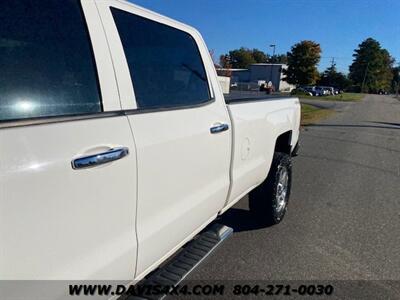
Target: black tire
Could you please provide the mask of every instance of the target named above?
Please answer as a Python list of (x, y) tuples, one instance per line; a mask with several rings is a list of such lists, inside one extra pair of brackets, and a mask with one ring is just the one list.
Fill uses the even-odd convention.
[[(269, 225), (272, 225), (280, 223), (284, 217), (287, 210), (291, 190), (292, 172), (291, 156), (281, 152), (275, 152), (273, 160), (268, 176), (264, 182), (249, 194), (249, 203), (250, 211), (255, 214), (257, 218), (262, 218), (265, 223)], [(286, 187), (286, 192), (283, 194), (285, 180), (282, 178), (286, 178), (287, 182)], [(286, 170), (287, 177), (283, 174)]]

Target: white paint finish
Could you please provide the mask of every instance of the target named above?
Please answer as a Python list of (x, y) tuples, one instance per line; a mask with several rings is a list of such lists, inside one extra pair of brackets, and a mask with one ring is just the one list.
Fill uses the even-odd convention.
[(102, 28), (102, 24), (94, 0), (81, 0), (82, 6), (88, 28), (93, 51), (95, 58), (99, 81), (101, 88), (103, 107), (104, 111), (112, 111), (121, 109), (121, 105), (119, 99), (118, 87), (117, 84), (113, 64), (108, 47), (107, 41)]
[(294, 149), (296, 145), (299, 141), (300, 130), (301, 118), (301, 106), (300, 101), (298, 98), (294, 98), (294, 102), (295, 112), (293, 118), (292, 124), (293, 128), (292, 135), (291, 150), (295, 150)]
[(180, 250), (183, 246), (194, 238), (204, 229), (212, 222), (218, 217), (218, 213), (216, 213), (213, 215), (208, 219), (203, 222), (201, 226), (195, 229), (190, 235), (186, 236), (186, 238), (179, 243), (174, 246), (174, 247), (158, 260), (156, 261), (145, 270), (138, 275), (135, 280), (138, 281), (144, 278), (145, 276), (158, 267), (175, 253)]
[(218, 76), (218, 81), (220, 85), (221, 89), (224, 95), (225, 94), (229, 94), (230, 90), (230, 84), (231, 78), (226, 76)]
[(117, 8), (126, 7), (126, 6), (130, 7), (131, 5), (122, 4), (118, 1), (114, 0), (108, 1), (96, 1), (99, 14), (101, 16), (102, 26), (108, 42), (108, 45), (114, 66), (115, 75), (117, 79), (119, 90), (121, 104), (124, 109), (135, 109), (137, 108), (131, 79), (129, 70), (122, 45), (110, 9), (110, 5)]
[[(126, 117), (109, 118), (12, 128), (0, 130), (0, 159), (0, 242), (1, 246), (0, 267), (0, 279), (75, 279), (130, 279), (134, 276), (136, 253), (135, 220), (136, 206), (136, 154), (129, 125)], [(121, 160), (88, 169), (72, 170), (71, 159), (79, 154), (94, 152), (89, 149), (102, 149), (111, 146), (129, 146), (130, 154)]]
[(286, 99), (259, 101), (229, 105), (230, 116), (233, 121), (234, 152), (231, 170), (231, 174), (232, 180), (230, 194), (227, 204), (237, 201), (243, 196), (243, 192), (259, 184), (266, 178), (271, 164), (277, 137), (283, 133), (292, 130), (292, 147), (296, 144), (298, 137), (298, 124), (300, 116), (300, 106), (297, 98), (288, 98)]
[(228, 117), (215, 102), (206, 106), (197, 108), (145, 114), (137, 114), (129, 116), (137, 147), (138, 163), (138, 195), (137, 230), (139, 245), (139, 252), (137, 270), (139, 276), (178, 244), (184, 241), (207, 220), (218, 212), (224, 205), (229, 186), (230, 144), (231, 135), (229, 130), (218, 134), (210, 134), (210, 127), (217, 121), (226, 122)]

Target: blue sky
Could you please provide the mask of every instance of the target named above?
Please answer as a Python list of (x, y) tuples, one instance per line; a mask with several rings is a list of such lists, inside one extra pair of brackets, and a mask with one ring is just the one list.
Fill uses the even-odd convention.
[(217, 58), (221, 54), (242, 46), (250, 48), (258, 48), (268, 53), (272, 52), (268, 45), (277, 44), (276, 53), (287, 53), (292, 45), (301, 40), (308, 39), (318, 42), (322, 48), (322, 58), (319, 68), (323, 71), (329, 64), (333, 56), (340, 71), (348, 72), (348, 67), (352, 60), (353, 51), (361, 41), (369, 37), (377, 39), (381, 44), (385, 48), (400, 62), (400, 0), (230, 0), (131, 0), (131, 2), (186, 23), (195, 27), (201, 32), (209, 48), (214, 50)]

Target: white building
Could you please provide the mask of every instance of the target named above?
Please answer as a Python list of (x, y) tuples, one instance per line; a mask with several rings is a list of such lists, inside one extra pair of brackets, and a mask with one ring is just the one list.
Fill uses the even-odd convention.
[(226, 73), (228, 70), (231, 74), (231, 84), (253, 83), (253, 85), (262, 82), (271, 82), (276, 90), (274, 91), (289, 92), (296, 87), (290, 84), (283, 80), (285, 76), (282, 71), (288, 68), (286, 64), (278, 64), (260, 63), (249, 65), (249, 69), (217, 69), (218, 74)]

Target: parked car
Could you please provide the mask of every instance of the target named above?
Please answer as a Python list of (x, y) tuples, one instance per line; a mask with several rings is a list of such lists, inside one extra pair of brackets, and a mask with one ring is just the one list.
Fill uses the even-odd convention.
[(344, 92), (342, 89), (336, 88), (335, 91), (336, 94), (343, 94)]
[(386, 91), (383, 89), (379, 89), (378, 92), (379, 95), (387, 95), (388, 94), (387, 91)]
[(333, 87), (326, 87), (324, 88), (328, 91), (328, 95), (332, 95), (332, 96), (336, 95), (335, 90)]
[[(123, 1), (39, 1), (33, 7), (30, 0), (21, 0), (13, 7), (6, 1), (0, 3), (2, 25), (0, 29), (3, 45), (0, 49), (4, 77), (0, 86), (1, 194), (0, 242), (2, 250), (0, 280), (76, 280), (113, 279), (143, 280), (171, 272), (163, 281), (172, 285), (178, 282), (211, 251), (233, 231), (221, 225), (206, 227), (248, 193), (254, 218), (261, 218), (272, 224), (280, 222), (286, 213), (292, 181), (291, 160), (298, 150), (300, 116), (299, 98), (280, 97), (251, 100), (232, 99), (226, 102), (219, 86), (213, 62), (199, 32), (189, 26)], [(185, 245), (184, 253), (198, 253), (184, 263), (183, 256), (173, 256)], [(150, 272), (162, 266), (155, 274)]]
[(311, 94), (312, 96), (316, 96), (316, 94), (315, 87), (309, 86), (305, 86), (307, 87), (303, 87), (303, 89)]
[(319, 96), (325, 96), (330, 95), (331, 91), (331, 89), (327, 87), (323, 86), (317, 86), (315, 87), (316, 95)]
[(307, 93), (311, 96), (316, 96), (317, 94), (314, 86), (300, 86), (298, 89)]

